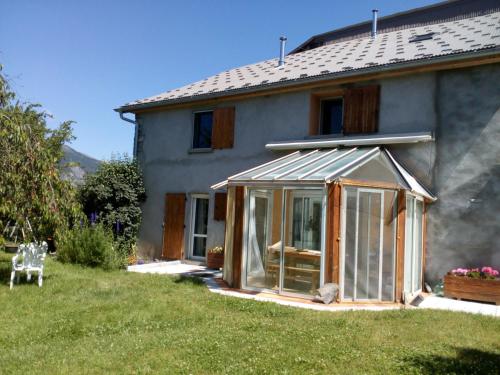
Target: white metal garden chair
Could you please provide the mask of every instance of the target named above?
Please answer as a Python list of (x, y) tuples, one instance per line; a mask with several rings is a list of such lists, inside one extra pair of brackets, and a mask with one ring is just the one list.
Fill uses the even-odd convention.
[(26, 245), (22, 244), (20, 245), (16, 254), (12, 259), (12, 270), (10, 284), (10, 289), (13, 289), (14, 279), (17, 272), (17, 281), (19, 284), (20, 272), (27, 272), (27, 280), (31, 281), (31, 274), (34, 272), (38, 273), (38, 284), (41, 288), (43, 280), (43, 276), (44, 260), (47, 252), (48, 246), (46, 242), (42, 242), (41, 244), (31, 243)]

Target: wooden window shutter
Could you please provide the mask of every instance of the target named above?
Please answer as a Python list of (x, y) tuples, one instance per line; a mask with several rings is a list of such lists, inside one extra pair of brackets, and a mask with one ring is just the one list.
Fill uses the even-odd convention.
[(346, 90), (344, 96), (344, 115), (343, 130), (344, 134), (371, 133), (378, 131), (379, 103), (380, 91), (380, 85), (374, 85), (372, 86), (368, 86)]
[(163, 242), (162, 257), (171, 260), (179, 260), (183, 258), (184, 246), (184, 228), (186, 196), (182, 193), (174, 193), (176, 194), (167, 193), (165, 200), (165, 208), (163, 230)]
[(212, 149), (222, 149), (233, 148), (234, 140), (235, 114), (235, 107), (228, 107), (226, 108), (218, 108), (214, 110), (213, 118), (212, 135)]
[(226, 217), (226, 215), (227, 193), (223, 192), (216, 192), (215, 194), (214, 215), (214, 220), (221, 221), (225, 221)]

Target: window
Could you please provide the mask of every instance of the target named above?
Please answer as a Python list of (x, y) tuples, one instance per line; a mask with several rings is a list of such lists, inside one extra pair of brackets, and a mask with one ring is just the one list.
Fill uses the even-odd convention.
[(206, 111), (202, 112), (194, 112), (194, 121), (193, 142), (192, 146), (194, 150), (195, 149), (212, 148), (212, 135), (213, 115), (213, 111)]
[(191, 258), (204, 258), (206, 255), (206, 250), (208, 219), (208, 214), (209, 200), (207, 195), (192, 195), (192, 233), (190, 255)]
[(347, 135), (376, 133), (378, 128), (380, 93), (380, 85), (371, 85), (366, 86), (334, 90), (327, 92), (312, 93), (310, 100), (309, 127), (309, 136), (328, 135)]
[(416, 35), (415, 35), (410, 38), (409, 41), (411, 43), (419, 42), (432, 39), (433, 37), (436, 33), (432, 32), (429, 33)]
[(292, 237), (293, 241), (292, 246), (297, 249), (320, 250), (321, 248), (321, 227), (322, 205), (322, 196), (309, 196), (294, 196), (293, 200), (292, 215)]
[(322, 135), (333, 134), (341, 134), (343, 126), (343, 98), (335, 98), (333, 99), (327, 99), (321, 101), (321, 118), (320, 131)]

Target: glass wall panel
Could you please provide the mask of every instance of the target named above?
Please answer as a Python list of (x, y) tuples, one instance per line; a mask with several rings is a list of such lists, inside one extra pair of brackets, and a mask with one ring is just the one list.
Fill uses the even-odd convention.
[(248, 224), (245, 266), (246, 270), (246, 286), (256, 288), (277, 289), (279, 284), (280, 265), (281, 233), (281, 191), (258, 189), (249, 190), (248, 212), (247, 215)]
[(284, 260), (283, 268), (284, 272), (283, 277), (283, 291), (304, 294), (314, 294), (320, 283), (321, 257), (321, 240), (323, 205), (323, 192), (318, 190), (293, 190), (287, 191), (286, 200), (285, 235)]
[(352, 188), (345, 188), (345, 214), (344, 223), (345, 227), (343, 284), (343, 298), (349, 300), (385, 300), (390, 301), (394, 299), (394, 260), (396, 228), (395, 224), (396, 196), (395, 192), (374, 189)]
[(421, 290), (422, 284), (423, 241), (423, 201), (409, 194), (406, 199), (406, 217), (405, 240), (404, 279), (404, 290), (406, 293), (413, 294)]
[(405, 292), (412, 293), (413, 277), (413, 262), (414, 254), (413, 250), (414, 244), (413, 232), (414, 222), (414, 199), (410, 196), (406, 196), (406, 209), (405, 232), (404, 271), (404, 288)]
[(345, 191), (346, 197), (345, 236), (344, 273), (344, 299), (350, 299), (354, 298), (354, 283), (356, 258), (357, 220), (357, 190), (352, 188), (346, 188)]
[(384, 194), (383, 241), (382, 270), (381, 280), (382, 284), (382, 301), (394, 301), (395, 283), (395, 262), (396, 240), (397, 210), (397, 194), (393, 191), (385, 191)]
[(422, 274), (423, 242), (422, 226), (423, 214), (423, 202), (417, 199), (415, 202), (415, 258), (415, 270), (414, 285), (413, 290), (416, 291), (421, 289), (422, 281)]

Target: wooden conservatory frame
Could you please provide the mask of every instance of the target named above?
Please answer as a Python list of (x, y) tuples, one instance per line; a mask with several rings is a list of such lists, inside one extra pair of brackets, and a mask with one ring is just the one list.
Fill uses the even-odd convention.
[[(316, 188), (324, 193), (322, 217), (324, 232), (322, 239), (321, 260), (321, 284), (334, 282), (340, 286), (339, 302), (346, 301), (342, 297), (343, 284), (341, 267), (344, 256), (342, 252), (346, 225), (343, 221), (346, 189), (369, 191), (391, 192), (397, 205), (397, 211), (391, 216), (395, 226), (394, 248), (391, 258), (394, 263), (392, 276), (393, 299), (384, 301), (371, 299), (366, 301), (357, 300), (354, 302), (409, 302), (423, 287), (423, 271), (425, 267), (426, 218), (427, 204), (436, 199), (408, 173), (394, 158), (387, 149), (376, 147), (368, 148), (298, 151), (281, 158), (240, 173), (219, 184), (213, 186), (214, 190), (227, 187), (227, 210), (225, 240), (224, 280), (233, 288), (252, 289), (245, 286), (245, 254), (248, 223), (247, 216), (248, 212), (249, 192), (257, 188), (272, 189), (282, 192), (284, 207), (287, 191)], [(407, 199), (416, 199), (420, 201), (422, 215), (419, 229), (422, 233), (421, 252), (416, 253), (416, 258), (421, 274), (415, 278), (411, 290), (405, 290), (405, 255), (406, 205)], [(362, 171), (361, 167), (376, 158), (383, 162), (395, 172), (396, 181), (390, 181), (386, 178), (376, 179), (372, 178), (366, 179), (361, 175), (351, 177), (353, 170)], [(285, 238), (282, 230), (281, 260), (279, 264), (284, 264)], [(278, 276), (280, 285), (279, 293), (283, 295), (283, 285), (285, 276)], [(383, 252), (381, 239), (379, 253)], [(282, 229), (286, 219), (282, 216)], [(382, 272), (378, 277), (382, 281)], [(380, 210), (384, 210), (383, 203)], [(380, 212), (382, 218), (385, 213)]]

